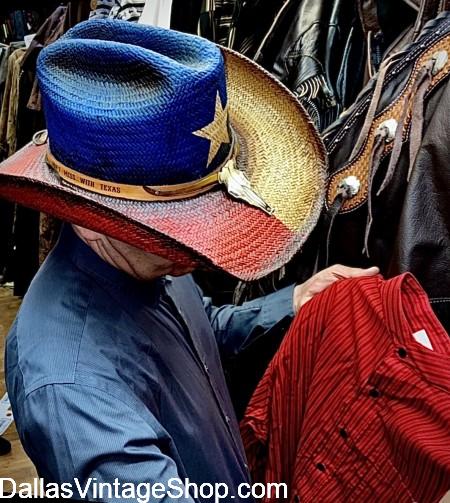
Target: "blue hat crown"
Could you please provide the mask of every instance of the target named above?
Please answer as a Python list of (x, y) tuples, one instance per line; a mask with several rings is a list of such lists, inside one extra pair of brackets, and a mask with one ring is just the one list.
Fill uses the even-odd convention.
[(204, 177), (219, 167), (229, 155), (231, 144), (231, 134), (228, 124), (227, 99), (224, 60), (220, 49), (209, 41), (193, 36), (169, 30), (120, 21), (92, 20), (77, 25), (62, 38), (42, 51), (38, 63), (38, 73), (52, 154), (61, 163), (88, 176), (102, 180), (135, 185), (166, 185), (190, 182)]

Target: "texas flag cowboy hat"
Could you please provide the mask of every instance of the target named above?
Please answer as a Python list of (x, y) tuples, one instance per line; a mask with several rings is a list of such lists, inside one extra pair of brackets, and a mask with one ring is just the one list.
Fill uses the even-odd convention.
[(318, 220), (324, 198), (326, 155), (321, 139), (296, 97), (257, 65), (243, 56), (198, 37), (169, 30), (114, 20), (92, 20), (79, 24), (40, 53), (37, 70), (48, 131), (37, 133), (32, 142), (0, 165), (0, 196), (107, 235), (186, 266), (215, 266), (243, 280), (258, 279), (281, 267), (299, 250)]

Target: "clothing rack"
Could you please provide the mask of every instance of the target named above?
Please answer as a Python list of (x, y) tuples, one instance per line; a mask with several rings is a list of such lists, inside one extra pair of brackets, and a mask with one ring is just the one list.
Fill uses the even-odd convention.
[[(41, 0), (38, 2), (31, 0), (16, 0), (13, 2), (5, 2), (0, 5), (0, 43), (8, 44), (12, 42), (22, 41), (25, 36), (36, 32), (45, 20), (58, 6), (63, 5), (71, 4), (72, 11), (77, 12), (77, 16), (86, 18), (89, 10), (89, 0)], [(81, 8), (86, 14), (81, 16), (79, 12)]]
[[(29, 141), (35, 132), (46, 127), (40, 104), (40, 96), (35, 76), (35, 67), (38, 53), (43, 46), (62, 35), (68, 28), (87, 18), (90, 10), (90, 0), (41, 0), (37, 2), (33, 0), (15, 0), (15, 2), (0, 2), (0, 99), (2, 111), (0, 115), (0, 159), (10, 155)], [(57, 223), (52, 221), (46, 215), (0, 200), (0, 231), (3, 245), (0, 249), (0, 283), (14, 282), (14, 293), (19, 296), (24, 295), (30, 282), (47, 252), (48, 244), (53, 238), (53, 229), (57, 229)], [(24, 40), (25, 36), (35, 34), (36, 38), (34, 42), (30, 39)], [(29, 57), (25, 58), (26, 50)]]

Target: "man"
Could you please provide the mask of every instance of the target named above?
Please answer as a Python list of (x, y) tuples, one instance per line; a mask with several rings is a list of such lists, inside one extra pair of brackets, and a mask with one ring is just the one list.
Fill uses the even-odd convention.
[[(202, 39), (170, 31), (118, 22), (91, 21), (74, 28), (62, 39), (40, 53), (38, 72), (49, 133), (36, 135), (34, 142), (0, 167), (0, 194), (68, 220), (58, 243), (32, 283), (7, 342), (7, 384), (20, 437), (27, 452), (46, 481), (64, 483), (77, 477), (91, 498), (103, 499), (88, 482), (162, 483), (166, 491), (172, 480), (227, 484), (230, 498), (240, 501), (239, 485), (250, 482), (244, 453), (219, 357), (236, 353), (254, 337), (277, 324), (338, 278), (375, 274), (378, 270), (359, 271), (336, 266), (303, 284), (244, 305), (215, 308), (202, 296), (188, 272), (196, 267), (214, 265), (243, 279), (259, 278), (285, 263), (298, 250), (317, 220), (323, 198), (325, 159), (321, 142), (297, 101), (257, 66)], [(164, 492), (164, 499), (209, 500), (194, 490), (184, 499)], [(300, 185), (301, 198), (288, 189)]]

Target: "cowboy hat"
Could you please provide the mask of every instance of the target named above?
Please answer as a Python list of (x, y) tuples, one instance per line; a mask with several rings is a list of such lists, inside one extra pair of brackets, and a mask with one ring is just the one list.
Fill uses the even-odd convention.
[(323, 202), (325, 182), (326, 156), (320, 137), (296, 97), (257, 65), (244, 57), (201, 38), (169, 30), (119, 21), (93, 20), (79, 24), (40, 53), (37, 70), (48, 131), (37, 134), (32, 142), (0, 165), (0, 196), (105, 234), (187, 266), (213, 265), (245, 280), (258, 279), (281, 267), (297, 252), (316, 224)]

